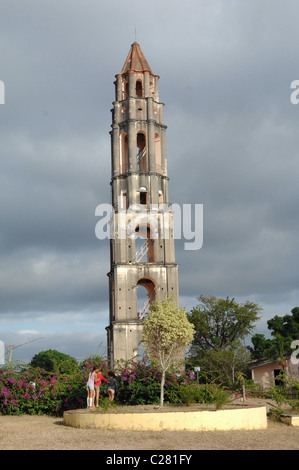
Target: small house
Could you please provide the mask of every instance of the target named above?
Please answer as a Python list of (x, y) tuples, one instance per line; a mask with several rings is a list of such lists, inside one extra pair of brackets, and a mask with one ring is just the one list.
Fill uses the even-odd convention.
[(299, 380), (299, 365), (292, 362), (290, 357), (286, 357), (283, 361), (277, 361), (269, 359), (264, 358), (253, 360), (248, 362), (248, 366), (251, 370), (252, 380), (256, 383), (262, 384), (263, 389), (269, 388), (272, 384), (279, 385), (281, 384), (281, 371), (284, 370), (291, 376), (297, 380)]

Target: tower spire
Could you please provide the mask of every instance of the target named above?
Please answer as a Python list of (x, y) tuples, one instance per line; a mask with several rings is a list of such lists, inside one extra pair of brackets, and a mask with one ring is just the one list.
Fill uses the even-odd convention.
[(143, 72), (147, 71), (151, 73), (152, 75), (152, 71), (142, 51), (140, 46), (136, 40), (135, 41), (131, 46), (130, 50), (123, 67), (121, 73), (122, 74), (129, 72)]

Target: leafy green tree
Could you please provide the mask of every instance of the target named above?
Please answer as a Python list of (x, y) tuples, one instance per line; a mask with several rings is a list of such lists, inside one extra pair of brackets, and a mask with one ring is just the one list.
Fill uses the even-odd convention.
[(209, 349), (211, 350), (206, 350), (199, 361), (202, 371), (201, 376), (204, 382), (214, 382), (224, 384), (232, 388), (237, 385), (239, 375), (246, 375), (248, 369), (247, 362), (250, 358), (250, 353), (244, 346), (240, 340), (236, 340), (221, 350)]
[(253, 345), (253, 347), (248, 347), (249, 351), (251, 352), (254, 359), (258, 359), (266, 357), (271, 349), (272, 345), (272, 340), (270, 339), (266, 339), (264, 335), (262, 334), (254, 334), (256, 335), (252, 336), (251, 341)]
[(267, 324), (270, 331), (273, 336), (278, 334), (282, 337), (286, 339), (291, 343), (293, 339), (298, 339), (299, 335), (299, 307), (296, 307), (291, 310), (292, 315), (287, 314), (281, 317), (276, 316), (272, 319), (268, 320)]
[(284, 355), (288, 355), (292, 353), (291, 345), (292, 341), (299, 339), (299, 307), (296, 307), (291, 310), (291, 315), (287, 314), (283, 316), (275, 316), (267, 322), (268, 328), (270, 330), (272, 338), (268, 339), (267, 340), (263, 334), (255, 334), (251, 339), (253, 347), (248, 347), (254, 359), (265, 357), (270, 359), (275, 358), (283, 359)]
[(40, 352), (33, 357), (30, 363), (31, 367), (39, 368), (43, 369), (49, 372), (62, 373), (66, 374), (73, 373), (78, 371), (78, 364), (76, 359), (66, 354), (60, 352), (56, 350), (48, 349), (50, 350), (42, 351)]
[(196, 307), (194, 307), (188, 315), (188, 319), (195, 326), (195, 333), (191, 348), (190, 355), (195, 357), (203, 351), (210, 350), (222, 350), (238, 339), (240, 339), (251, 332), (254, 327), (256, 321), (260, 318), (259, 313), (262, 309), (258, 304), (248, 301), (243, 304), (239, 304), (233, 299), (226, 298), (226, 299), (217, 298), (214, 296), (205, 296), (201, 295), (198, 299), (201, 303)]
[(205, 296), (201, 295), (198, 299), (201, 303), (192, 309), (188, 315), (188, 319), (195, 326), (195, 335), (188, 354), (187, 362), (189, 366), (201, 366), (200, 380), (205, 382), (209, 381), (223, 383), (232, 386), (240, 374), (245, 374), (247, 369), (246, 361), (250, 359), (248, 352), (240, 341), (253, 330), (256, 321), (259, 319), (261, 308), (258, 304), (248, 301), (242, 304), (237, 303), (234, 299), (229, 299), (228, 297), (224, 299), (213, 296)]
[(156, 361), (161, 371), (160, 406), (163, 407), (164, 397), (165, 372), (177, 361), (179, 356), (186, 347), (191, 343), (194, 332), (194, 328), (187, 318), (186, 311), (177, 307), (170, 299), (166, 298), (162, 301), (154, 301), (148, 316), (144, 321), (143, 340), (142, 338), (146, 353), (152, 360)]

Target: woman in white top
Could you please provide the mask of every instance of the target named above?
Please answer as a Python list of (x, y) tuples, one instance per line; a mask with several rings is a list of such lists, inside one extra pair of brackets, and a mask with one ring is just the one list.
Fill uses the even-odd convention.
[(94, 386), (95, 378), (97, 374), (98, 369), (97, 367), (93, 367), (93, 371), (89, 374), (88, 379), (86, 386), (87, 392), (87, 408), (92, 408), (94, 407), (94, 403), (95, 391)]

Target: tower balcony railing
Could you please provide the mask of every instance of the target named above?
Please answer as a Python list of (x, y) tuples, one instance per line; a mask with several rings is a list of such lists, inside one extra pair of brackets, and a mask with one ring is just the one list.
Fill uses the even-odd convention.
[[(129, 165), (130, 164), (126, 163), (119, 166), (119, 173), (120, 175), (125, 174), (129, 172)], [(163, 172), (162, 166), (157, 164), (156, 163), (154, 172), (161, 174), (165, 174)], [(142, 173), (148, 173), (148, 170), (140, 168), (140, 164), (141, 160), (140, 161), (138, 157), (137, 159), (138, 167), (138, 171)]]
[[(146, 209), (146, 210), (151, 211), (154, 213), (158, 212), (160, 213), (172, 211), (172, 203), (168, 202), (162, 202), (164, 203), (154, 204), (150, 204), (152, 203), (146, 204), (147, 205), (143, 204), (141, 206)], [(117, 201), (114, 205), (113, 203), (113, 209), (117, 212), (121, 210), (127, 210), (128, 208), (127, 206), (122, 203), (120, 205)], [(140, 204), (136, 202), (137, 207)]]

